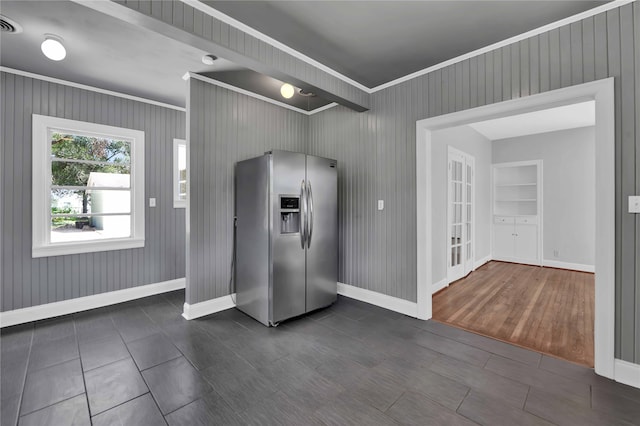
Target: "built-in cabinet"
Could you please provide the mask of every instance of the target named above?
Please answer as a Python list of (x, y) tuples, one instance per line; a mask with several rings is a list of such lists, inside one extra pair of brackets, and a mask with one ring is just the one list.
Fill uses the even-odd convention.
[(493, 226), (492, 239), (493, 259), (514, 262), (541, 265), (542, 255), (542, 160), (535, 160), (509, 163), (501, 163), (492, 165)]

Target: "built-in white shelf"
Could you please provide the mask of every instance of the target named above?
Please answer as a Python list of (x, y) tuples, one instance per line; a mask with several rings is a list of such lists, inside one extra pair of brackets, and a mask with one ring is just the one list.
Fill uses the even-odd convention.
[(492, 166), (493, 207), (493, 259), (533, 264), (538, 264), (541, 259), (541, 207), (542, 193), (541, 182), (542, 162), (538, 160), (495, 164)]

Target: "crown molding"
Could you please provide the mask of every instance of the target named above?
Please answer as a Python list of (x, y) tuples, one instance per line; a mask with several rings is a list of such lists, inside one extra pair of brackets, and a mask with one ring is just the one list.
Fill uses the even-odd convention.
[(49, 82), (68, 86), (94, 92), (131, 100), (171, 109), (177, 110), (183, 112), (187, 110), (183, 107), (177, 106), (144, 98), (123, 93), (99, 88), (92, 86), (82, 84), (60, 79), (16, 69), (0, 66), (0, 71), (29, 78), (33, 78)]
[(313, 66), (367, 93), (371, 94), (405, 82), (445, 67), (526, 39), (549, 31), (628, 4), (636, 0), (615, 0), (594, 8), (540, 27), (504, 40), (456, 57), (429, 67), (371, 88), (364, 85), (315, 60), (300, 52), (237, 20), (197, 0), (180, 0), (184, 3), (237, 29), (244, 32)]

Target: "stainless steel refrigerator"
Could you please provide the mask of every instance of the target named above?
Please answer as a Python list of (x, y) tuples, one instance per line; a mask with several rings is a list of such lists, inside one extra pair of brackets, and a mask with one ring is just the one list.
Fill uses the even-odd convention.
[(236, 303), (237, 308), (269, 327), (282, 321), (332, 304), (337, 298), (338, 248), (337, 207), (337, 161), (288, 151), (271, 151), (262, 156), (236, 163), (236, 214), (237, 218), (235, 275)]

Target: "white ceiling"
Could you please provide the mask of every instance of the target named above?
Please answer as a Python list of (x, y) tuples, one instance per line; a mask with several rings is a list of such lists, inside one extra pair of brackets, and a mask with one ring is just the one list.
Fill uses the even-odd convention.
[(522, 114), (474, 123), (469, 126), (490, 140), (496, 140), (550, 132), (569, 129), (591, 126), (595, 125), (595, 100), (586, 102), (569, 105)]

